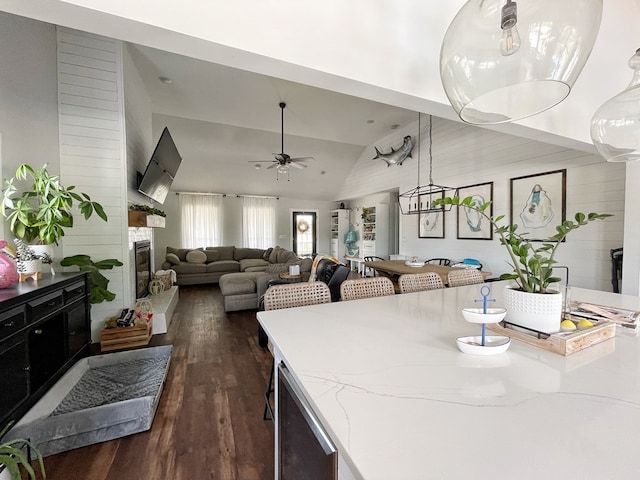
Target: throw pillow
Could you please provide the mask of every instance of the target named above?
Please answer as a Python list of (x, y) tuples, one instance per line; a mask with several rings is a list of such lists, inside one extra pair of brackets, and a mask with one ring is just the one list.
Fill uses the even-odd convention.
[(266, 249), (263, 255), (263, 260), (268, 261), (269, 261), (270, 256), (272, 251), (273, 251), (273, 247), (268, 247), (270, 248)]
[(180, 263), (180, 259), (179, 258), (176, 254), (172, 253), (170, 253), (166, 255), (166, 261), (171, 264), (173, 265), (177, 265)]
[(188, 253), (187, 252), (186, 258), (187, 262), (201, 264), (206, 262), (207, 260), (207, 256), (204, 251), (200, 250), (193, 250)]

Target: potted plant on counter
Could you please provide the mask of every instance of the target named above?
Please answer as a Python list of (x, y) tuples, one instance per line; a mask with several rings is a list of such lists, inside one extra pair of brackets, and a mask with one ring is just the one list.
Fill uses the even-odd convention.
[[(514, 280), (517, 286), (505, 289), (505, 302), (510, 322), (535, 330), (548, 333), (558, 331), (561, 319), (562, 307), (562, 298), (558, 291), (549, 289), (549, 285), (560, 281), (561, 279), (553, 275), (553, 269), (556, 264), (555, 256), (559, 247), (569, 233), (594, 221), (604, 219), (613, 215), (596, 213), (576, 213), (573, 220), (567, 220), (556, 226), (556, 233), (537, 247), (526, 237), (527, 233), (519, 233), (517, 224), (510, 225), (503, 223), (504, 215), (493, 217), (487, 214), (491, 202), (475, 203), (471, 197), (461, 198), (454, 196), (437, 200), (434, 205), (450, 205), (474, 210), (490, 223), (500, 242), (506, 249), (510, 259), (508, 263), (512, 269), (512, 272), (501, 274), (500, 280)], [(550, 304), (545, 307), (536, 306), (529, 310), (528, 306), (532, 301), (536, 303), (543, 302)], [(524, 311), (518, 311), (519, 306), (525, 307)], [(541, 316), (540, 311), (547, 313)]]
[[(65, 229), (73, 227), (74, 223), (72, 208), (76, 204), (84, 218), (89, 219), (94, 213), (107, 222), (107, 216), (103, 208), (99, 203), (94, 201), (85, 193), (77, 193), (74, 186), (66, 186), (62, 185), (57, 175), (51, 175), (45, 163), (39, 170), (27, 164), (22, 164), (17, 169), (14, 177), (6, 180), (3, 196), (3, 204), (2, 213), (8, 220), (10, 229), (16, 238), (32, 245), (44, 245), (48, 246), (57, 245), (65, 233)], [(35, 252), (42, 257), (44, 253), (51, 263), (54, 258), (52, 246)], [(19, 191), (18, 183), (25, 184), (23, 190)]]

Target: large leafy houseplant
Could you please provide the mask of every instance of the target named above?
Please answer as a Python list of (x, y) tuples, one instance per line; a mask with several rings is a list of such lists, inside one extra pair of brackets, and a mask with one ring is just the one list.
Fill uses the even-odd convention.
[[(3, 198), (3, 214), (8, 220), (11, 231), (16, 237), (29, 243), (56, 244), (65, 233), (65, 229), (73, 227), (73, 217), (72, 208), (75, 202), (86, 220), (90, 218), (94, 212), (106, 222), (107, 216), (103, 208), (98, 202), (93, 202), (87, 193), (76, 193), (74, 186), (65, 187), (60, 183), (59, 176), (50, 174), (45, 163), (39, 170), (27, 164), (22, 164), (17, 169), (14, 177), (6, 180)], [(28, 187), (19, 194), (16, 182), (27, 182)]]
[[(44, 480), (46, 477), (44, 462), (42, 456), (32, 443), (25, 439), (13, 439), (0, 443), (0, 466), (4, 466), (8, 471), (12, 480), (22, 480), (21, 467), (27, 472), (28, 477), (32, 480), (36, 480), (36, 473), (23, 449), (26, 447), (30, 448), (32, 453), (36, 455), (41, 475)], [(0, 433), (0, 438), (3, 438), (12, 425), (10, 422)]]
[(526, 237), (527, 233), (519, 233), (517, 224), (510, 225), (502, 223), (504, 215), (493, 217), (487, 214), (491, 201), (480, 204), (474, 203), (472, 197), (461, 198), (454, 196), (437, 200), (433, 205), (452, 205), (461, 208), (467, 208), (475, 211), (488, 221), (499, 238), (501, 245), (505, 246), (510, 259), (509, 264), (514, 271), (500, 275), (500, 279), (507, 280), (515, 280), (521, 290), (532, 293), (546, 293), (550, 284), (560, 282), (560, 278), (553, 276), (553, 269), (556, 264), (555, 256), (558, 248), (569, 233), (596, 220), (601, 220), (613, 215), (608, 214), (590, 213), (576, 213), (573, 220), (567, 220), (556, 226), (556, 233), (537, 247)]
[(81, 272), (88, 272), (89, 282), (89, 299), (91, 304), (101, 303), (104, 301), (112, 301), (116, 295), (112, 292), (108, 290), (108, 285), (109, 281), (105, 276), (100, 273), (100, 270), (110, 270), (117, 266), (121, 266), (124, 264), (116, 259), (108, 259), (96, 262), (92, 261), (90, 256), (86, 255), (76, 255), (69, 257), (65, 257), (60, 262), (62, 266), (78, 266)]

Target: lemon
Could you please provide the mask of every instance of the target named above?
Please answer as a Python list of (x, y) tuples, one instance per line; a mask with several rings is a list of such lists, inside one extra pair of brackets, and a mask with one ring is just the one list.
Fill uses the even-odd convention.
[(579, 321), (577, 325), (578, 330), (584, 330), (593, 327), (593, 323), (591, 321), (584, 319), (583, 319)]
[(560, 325), (560, 330), (563, 331), (572, 331), (576, 330), (576, 326), (575, 323), (570, 320), (563, 320)]

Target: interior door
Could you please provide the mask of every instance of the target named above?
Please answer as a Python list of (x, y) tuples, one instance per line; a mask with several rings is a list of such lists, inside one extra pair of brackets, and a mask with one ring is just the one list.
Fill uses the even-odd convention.
[(317, 216), (316, 212), (294, 211), (292, 215), (293, 220), (292, 225), (293, 251), (300, 257), (313, 257), (317, 251)]

